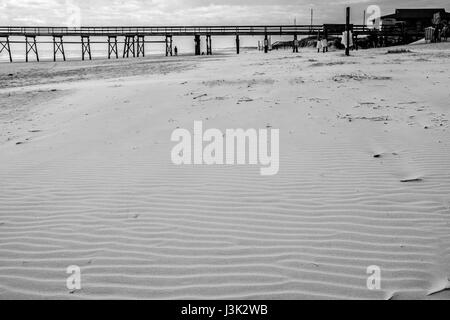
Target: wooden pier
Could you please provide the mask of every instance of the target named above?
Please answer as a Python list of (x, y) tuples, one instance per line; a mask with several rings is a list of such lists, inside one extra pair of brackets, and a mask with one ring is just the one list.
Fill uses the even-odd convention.
[[(51, 37), (53, 46), (53, 60), (60, 58), (65, 61), (66, 57), (63, 44), (81, 44), (82, 60), (92, 59), (91, 44), (96, 43), (103, 43), (108, 45), (108, 58), (119, 58), (119, 51), (118, 44), (123, 44), (123, 58), (138, 57), (145, 57), (145, 44), (152, 43), (164, 43), (166, 47), (165, 56), (173, 56), (173, 37), (193, 37), (195, 46), (195, 55), (201, 55), (201, 38), (205, 36), (206, 42), (207, 55), (212, 55), (212, 36), (231, 36), (236, 38), (236, 53), (240, 54), (240, 36), (264, 36), (264, 52), (269, 52), (269, 36), (293, 36), (293, 52), (298, 52), (298, 36), (306, 36), (321, 35), (325, 37), (340, 35), (348, 28), (355, 36), (376, 34), (381, 37), (394, 36), (404, 37), (407, 30), (401, 29), (395, 26), (387, 26), (380, 29), (371, 29), (364, 25), (326, 24), (323, 25), (282, 25), (260, 26), (175, 26), (169, 27), (163, 26), (141, 27), (84, 27), (78, 28), (56, 27), (0, 27), (0, 54), (5, 51), (12, 63), (11, 43), (26, 43), (26, 62), (34, 55), (36, 61), (39, 61), (37, 37)], [(64, 37), (79, 37), (81, 42), (64, 42)], [(105, 42), (92, 42), (90, 37), (105, 37)], [(11, 41), (10, 37), (24, 37), (25, 41)], [(151, 41), (145, 40), (162, 36), (166, 40), (157, 40)], [(118, 38), (125, 39), (119, 43)]]

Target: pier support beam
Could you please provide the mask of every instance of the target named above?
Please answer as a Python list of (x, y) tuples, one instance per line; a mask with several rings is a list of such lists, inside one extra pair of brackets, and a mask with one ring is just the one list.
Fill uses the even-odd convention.
[(111, 55), (114, 54), (115, 54), (117, 60), (118, 58), (118, 51), (117, 40), (117, 36), (108, 36), (108, 59), (111, 59)]
[(194, 41), (195, 43), (195, 55), (201, 55), (201, 40), (200, 35), (195, 35)]
[(297, 35), (294, 35), (293, 46), (293, 51), (294, 53), (298, 53), (298, 50), (299, 44)]
[(173, 39), (172, 35), (166, 35), (165, 44), (166, 42), (166, 56), (173, 56)]
[(36, 36), (25, 35), (26, 49), (26, 62), (30, 61), (29, 60), (29, 54), (31, 51), (35, 53), (36, 59), (39, 63), (39, 58), (38, 51), (37, 47)]
[(63, 42), (63, 36), (59, 35), (54, 35), (53, 38), (53, 59), (55, 63), (57, 58), (57, 54), (59, 51), (62, 55), (63, 59), (63, 61), (66, 61), (66, 59)]
[(239, 54), (240, 54), (240, 40), (239, 35), (236, 35), (236, 53)]
[(212, 55), (212, 46), (211, 35), (207, 35), (206, 38), (206, 46), (207, 50), (206, 54), (208, 55)]
[(137, 57), (140, 57), (141, 53), (143, 58), (144, 56), (145, 58), (145, 36), (143, 35), (138, 35), (137, 38)]
[(84, 62), (86, 54), (89, 56), (89, 60), (92, 60), (90, 42), (90, 36), (86, 36), (82, 35), (81, 37), (82, 51), (82, 59)]
[(13, 62), (12, 57), (12, 55), (10, 47), (9, 36), (0, 36), (0, 53), (2, 53), (5, 49), (9, 56), (10, 62)]
[(269, 35), (265, 34), (264, 43), (264, 52), (267, 53), (268, 53), (269, 49), (269, 43), (268, 36)]
[(136, 56), (135, 45), (135, 37), (134, 35), (130, 36), (131, 35), (126, 35), (125, 38), (124, 49), (123, 54), (123, 58), (127, 57), (128, 59), (131, 53), (134, 58)]
[(347, 47), (346, 45), (345, 55), (348, 56), (350, 55), (350, 7), (347, 7), (346, 10), (346, 25), (345, 27), (347, 40), (346, 38)]

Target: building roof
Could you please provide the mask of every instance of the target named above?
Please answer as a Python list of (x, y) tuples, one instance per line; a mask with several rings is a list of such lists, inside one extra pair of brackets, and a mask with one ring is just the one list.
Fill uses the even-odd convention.
[(421, 8), (419, 9), (396, 9), (396, 10), (395, 14), (386, 15), (381, 17), (381, 19), (394, 19), (398, 20), (411, 19), (433, 19), (434, 14), (438, 12), (442, 13), (444, 16), (448, 16), (444, 8)]

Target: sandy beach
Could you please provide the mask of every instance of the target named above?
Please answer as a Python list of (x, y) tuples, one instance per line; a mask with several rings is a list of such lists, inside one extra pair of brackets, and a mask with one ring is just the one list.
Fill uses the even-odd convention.
[[(152, 57), (122, 60), (57, 63), (53, 62), (0, 64), (0, 299), (409, 299), (450, 299), (450, 43), (404, 46), (411, 52), (387, 54), (387, 48), (354, 51), (346, 58), (341, 50), (320, 54), (308, 47), (295, 54), (288, 50), (193, 57)], [(274, 176), (261, 176), (256, 166), (175, 166), (171, 161), (171, 133), (178, 128), (192, 129), (194, 121), (203, 121), (206, 128), (280, 128), (280, 172)], [(82, 272), (82, 290), (71, 291), (66, 288), (67, 266), (79, 265)], [(367, 289), (368, 266), (381, 267), (381, 290)]]

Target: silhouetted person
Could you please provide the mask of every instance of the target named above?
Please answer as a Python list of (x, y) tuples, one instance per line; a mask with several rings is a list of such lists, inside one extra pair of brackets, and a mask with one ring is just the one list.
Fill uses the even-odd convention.
[(321, 44), (323, 52), (323, 53), (328, 52), (328, 40), (324, 38), (324, 39), (321, 40)]
[(179, 55), (178, 54), (178, 50), (177, 46), (175, 46), (174, 51), (175, 56)]
[(436, 43), (441, 41), (439, 41), (440, 39), (440, 31), (438, 26), (436, 26), (434, 30), (434, 42)]

